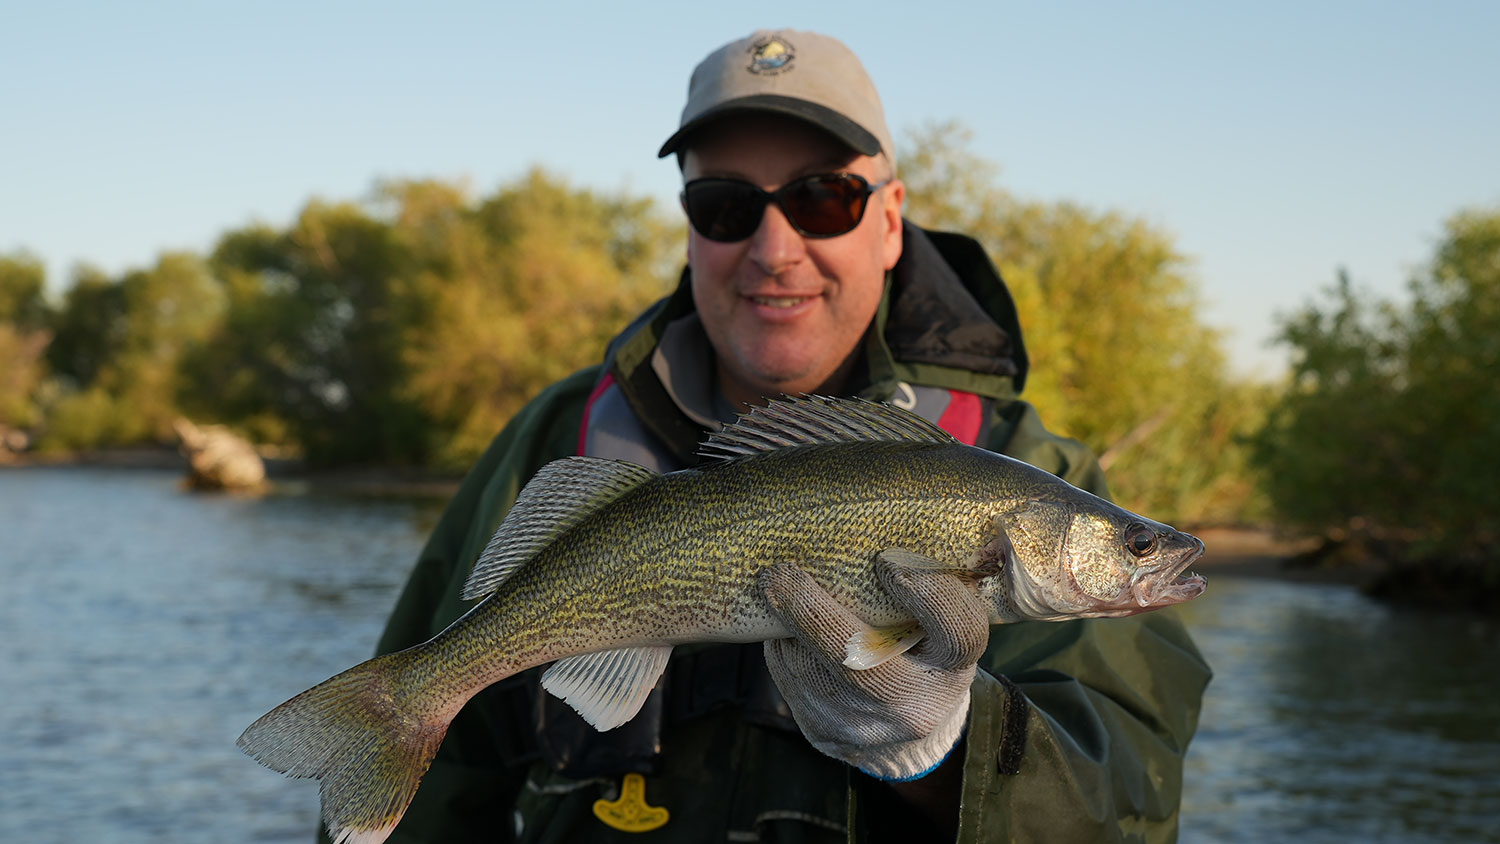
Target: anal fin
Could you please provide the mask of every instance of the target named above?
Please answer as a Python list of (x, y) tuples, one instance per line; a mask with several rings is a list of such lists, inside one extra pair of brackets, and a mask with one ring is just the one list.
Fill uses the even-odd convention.
[(665, 668), (672, 649), (670, 645), (618, 649), (569, 657), (558, 661), (543, 674), (540, 684), (550, 693), (566, 702), (596, 729), (606, 731), (624, 724), (637, 714)]

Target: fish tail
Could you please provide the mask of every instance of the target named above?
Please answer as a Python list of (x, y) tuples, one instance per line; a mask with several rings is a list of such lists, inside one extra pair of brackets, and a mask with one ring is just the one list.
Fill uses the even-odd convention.
[(288, 700), (252, 723), (236, 741), (239, 747), (263, 765), (293, 777), (320, 779), (323, 819), (335, 844), (378, 844), (389, 836), (411, 801), (461, 703), (435, 699), (418, 684), (404, 679), (423, 663), (425, 645), (368, 660)]

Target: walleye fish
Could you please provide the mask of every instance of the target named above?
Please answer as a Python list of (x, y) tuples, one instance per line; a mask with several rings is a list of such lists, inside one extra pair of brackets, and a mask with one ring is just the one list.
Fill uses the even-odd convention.
[(848, 642), (846, 666), (868, 669), (898, 654), (921, 638), (913, 619), (878, 585), (874, 558), (966, 576), (991, 609), (991, 623), (1129, 615), (1189, 600), (1204, 591), (1205, 580), (1182, 572), (1204, 551), (1200, 539), (1124, 510), (1021, 461), (963, 444), (922, 417), (872, 402), (806, 396), (758, 408), (712, 437), (704, 447), (705, 466), (662, 474), (622, 461), (572, 456), (545, 465), (525, 488), (479, 558), (461, 594), (480, 603), (429, 642), (364, 662), (283, 703), (246, 729), (237, 744), (262, 764), (292, 776), (320, 778), (323, 816), (336, 843), (377, 844), (397, 825), (457, 711), (478, 691), (512, 674), (552, 661), (541, 683), (602, 731), (634, 718), (677, 645), (700, 641), (749, 642), (792, 635), (770, 612), (757, 585), (758, 573), (777, 562), (794, 562), (878, 632)]

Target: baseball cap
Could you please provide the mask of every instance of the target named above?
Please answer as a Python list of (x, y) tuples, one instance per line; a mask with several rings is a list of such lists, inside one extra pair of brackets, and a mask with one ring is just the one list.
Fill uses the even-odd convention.
[(693, 71), (679, 129), (660, 147), (659, 158), (682, 151), (693, 131), (727, 114), (751, 111), (774, 112), (803, 120), (827, 131), (861, 154), (876, 155), (883, 151), (894, 164), (894, 149), (875, 85), (855, 54), (839, 40), (815, 32), (782, 29), (757, 31), (745, 38), (731, 42), (710, 53)]

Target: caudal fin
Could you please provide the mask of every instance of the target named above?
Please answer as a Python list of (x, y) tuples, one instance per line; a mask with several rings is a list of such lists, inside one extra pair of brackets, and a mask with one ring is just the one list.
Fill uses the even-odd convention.
[(389, 836), (411, 801), (446, 732), (452, 712), (423, 699), (419, 691), (401, 686), (402, 670), (420, 656), (420, 647), (382, 656), (356, 666), (288, 700), (248, 726), (236, 744), (263, 765), (293, 777), (310, 777), (320, 779), (323, 817), (335, 844), (378, 844)]

